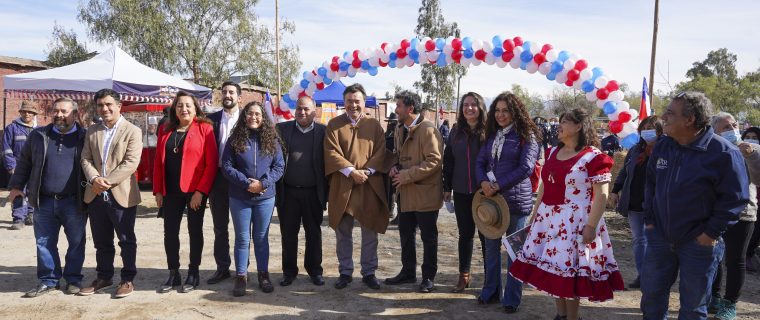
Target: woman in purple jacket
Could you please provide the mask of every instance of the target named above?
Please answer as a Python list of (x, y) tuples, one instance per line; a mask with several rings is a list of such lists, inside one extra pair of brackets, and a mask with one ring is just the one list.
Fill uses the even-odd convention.
[[(443, 176), (444, 202), (452, 201), (452, 189), (458, 231), (459, 279), (452, 292), (462, 292), (469, 286), (474, 234), (476, 229), (472, 213), (472, 202), (479, 183), (476, 178), (475, 163), (481, 147), (485, 139), (486, 115), (484, 98), (475, 92), (467, 92), (461, 99), (456, 123), (449, 134), (443, 156)], [(484, 258), (485, 254), (484, 237), (479, 233)]]
[[(540, 129), (533, 123), (524, 105), (514, 94), (506, 92), (497, 96), (492, 103), (487, 117), (486, 128), (487, 139), (478, 156), (476, 169), (478, 181), (484, 194), (488, 196), (500, 193), (508, 203), (510, 214), (510, 224), (505, 234), (510, 234), (525, 227), (526, 221), (532, 209), (532, 189), (529, 177), (533, 171), (539, 154), (539, 145), (541, 141)], [(485, 263), (486, 281), (478, 299), (478, 303), (486, 303), (494, 297), (498, 298), (502, 290), (501, 272), (502, 268), (501, 255), (501, 239), (485, 239), (486, 254)], [(522, 284), (509, 274), (503, 290), (502, 304), (506, 313), (516, 313), (521, 300)], [(510, 259), (507, 263), (507, 270), (511, 264)]]

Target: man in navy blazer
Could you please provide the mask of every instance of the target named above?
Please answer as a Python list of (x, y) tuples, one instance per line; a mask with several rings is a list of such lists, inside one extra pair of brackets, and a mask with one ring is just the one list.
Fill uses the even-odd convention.
[(231, 277), (229, 269), (231, 264), (228, 226), (230, 221), (228, 183), (221, 171), (221, 158), (224, 148), (234, 126), (240, 115), (239, 101), (241, 94), (241, 89), (239, 85), (228, 80), (221, 85), (222, 99), (222, 110), (212, 113), (207, 117), (212, 121), (218, 149), (220, 167), (217, 172), (213, 187), (209, 195), (209, 199), (214, 229), (214, 256), (217, 267), (215, 273), (207, 282), (212, 285)]
[(276, 205), (281, 228), (283, 277), (280, 284), (287, 287), (296, 279), (298, 272), (297, 260), (298, 246), (298, 235), (302, 223), (305, 231), (305, 249), (304, 266), (313, 284), (320, 286), (324, 284), (322, 273), (322, 251), (321, 226), (327, 199), (327, 183), (324, 171), (323, 143), (325, 134), (325, 125), (313, 121), (316, 113), (315, 103), (312, 98), (305, 96), (298, 99), (295, 114), (296, 120), (276, 124), (284, 150), (285, 164), (285, 173), (276, 185)]

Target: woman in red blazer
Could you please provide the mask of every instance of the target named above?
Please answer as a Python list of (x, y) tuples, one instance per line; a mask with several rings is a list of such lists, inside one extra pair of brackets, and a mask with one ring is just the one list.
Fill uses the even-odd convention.
[[(211, 121), (205, 117), (195, 97), (187, 93), (179, 91), (172, 104), (169, 115), (169, 121), (160, 127), (153, 173), (153, 192), (164, 221), (164, 245), (170, 274), (166, 282), (160, 287), (159, 292), (167, 292), (180, 285), (180, 292), (189, 292), (199, 285), (199, 269), (203, 246), (202, 226), (206, 200), (214, 181), (218, 166), (218, 151)], [(188, 230), (190, 238), (190, 261), (188, 273), (184, 286), (181, 286), (179, 251), (179, 231), (183, 212), (187, 208)]]

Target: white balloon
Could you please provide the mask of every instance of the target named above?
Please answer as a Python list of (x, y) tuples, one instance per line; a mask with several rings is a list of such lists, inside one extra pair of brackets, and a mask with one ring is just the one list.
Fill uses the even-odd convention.
[(472, 62), (472, 64), (475, 66), (479, 66), (482, 62), (481, 60), (475, 59)]
[(373, 67), (378, 67), (379, 65), (378, 59), (374, 58), (370, 58), (369, 60), (368, 58), (368, 64)]
[(597, 107), (601, 109), (603, 109), (604, 105), (607, 101), (606, 99), (604, 100), (597, 100), (596, 103)]
[(629, 103), (625, 101), (622, 101), (618, 103), (618, 110), (622, 109), (625, 110), (629, 110), (630, 108), (630, 107)]
[(339, 76), (338, 79), (345, 77), (349, 74), (348, 73), (347, 71), (339, 71), (338, 76)]
[(353, 56), (352, 52), (348, 52), (348, 51), (344, 53), (343, 58), (344, 61), (351, 61), (353, 60)]
[(571, 53), (569, 57), (569, 58), (575, 60), (573, 61), (577, 61), (581, 59), (582, 59), (581, 55), (580, 55), (576, 53)]
[(451, 44), (448, 43), (444, 46), (443, 51), (446, 55), (451, 55), (452, 51), (453, 53), (453, 49), (451, 45)]
[(305, 89), (307, 95), (312, 96), (313, 96), (314, 93), (316, 89), (316, 87), (309, 86), (306, 90)]
[(531, 42), (530, 49), (531, 53), (535, 55), (535, 54), (540, 52), (542, 47), (542, 44), (535, 42)]
[(605, 76), (601, 76), (597, 78), (594, 83), (595, 87), (600, 89), (605, 87), (607, 85), (608, 81), (608, 80)]
[(491, 65), (493, 65), (496, 61), (495, 57), (491, 54), (487, 54), (485, 60), (486, 64)]
[(591, 102), (594, 102), (598, 100), (598, 97), (596, 95), (596, 91), (594, 91), (586, 93), (586, 99)]
[[(539, 73), (543, 75), (547, 75), (550, 72), (551, 68), (551, 62), (543, 62), (539, 67), (538, 69)], [(514, 57), (513, 59), (515, 59)]]
[(580, 79), (579, 77), (580, 82), (583, 82), (592, 78), (593, 74), (593, 72), (587, 66), (587, 68), (580, 72)]
[(408, 57), (405, 58), (406, 62), (406, 66), (410, 67), (414, 65), (415, 64), (414, 60)]
[(483, 48), (483, 42), (479, 40), (472, 40), (472, 47), (473, 51), (477, 51)]
[(569, 70), (574, 68), (575, 66), (576, 61), (572, 59), (569, 59), (565, 61), (563, 66), (564, 68), (564, 70)]
[(547, 51), (546, 55), (545, 53), (546, 61), (550, 62), (554, 62), (557, 58), (558, 54), (556, 50), (554, 49), (550, 49), (552, 50)]
[(336, 74), (334, 71), (330, 70), (329, 70), (326, 75), (328, 79), (334, 79), (334, 78)]
[(433, 61), (437, 61), (438, 58), (441, 53), (437, 51), (431, 51), (427, 53), (428, 60)]
[(520, 59), (518, 57), (514, 57), (511, 61), (510, 59), (509, 65), (514, 69), (518, 69), (520, 67), (521, 63)]
[(627, 111), (631, 114), (632, 119), (638, 119), (639, 113), (635, 108), (632, 108)]
[(633, 118), (632, 120), (623, 124), (623, 128), (619, 134), (620, 137), (624, 137), (630, 134), (637, 132), (637, 126), (636, 122)]
[(331, 62), (327, 61), (324, 61), (322, 65), (322, 67), (323, 67), (329, 70), (330, 68)]
[(555, 81), (558, 83), (563, 84), (568, 80), (566, 72), (562, 72), (558, 74), (557, 75)]
[(289, 92), (288, 94), (291, 99), (295, 101), (296, 100), (298, 99), (298, 93)]
[(573, 88), (577, 90), (581, 90), (582, 88), (582, 81), (576, 80), (573, 84)]
[(526, 71), (531, 74), (537, 73), (535, 72), (538, 71), (539, 66), (538, 65), (535, 61), (531, 61), (526, 67)]
[(502, 59), (497, 59), (496, 64), (499, 68), (503, 68), (506, 67), (508, 63)]
[(622, 100), (624, 97), (623, 93), (619, 90), (612, 91), (614, 92), (609, 93), (608, 100), (617, 102)]
[(514, 51), (513, 49), (514, 57), (512, 60), (512, 61), (517, 60), (521, 62), (520, 59), (520, 57), (523, 51), (524, 51), (523, 47), (519, 46), (521, 47), (515, 47)]
[(472, 60), (463, 58), (460, 60), (460, 64), (465, 67), (470, 67), (472, 64)]
[(367, 53), (364, 51), (360, 50), (357, 55), (359, 60), (366, 60), (367, 56)]
[(493, 51), (493, 44), (489, 41), (482, 40), (482, 47), (485, 51), (490, 53), (491, 52)]

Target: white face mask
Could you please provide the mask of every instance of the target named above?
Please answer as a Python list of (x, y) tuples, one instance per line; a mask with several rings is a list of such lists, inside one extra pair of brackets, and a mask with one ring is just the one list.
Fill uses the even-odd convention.
[(744, 143), (745, 142), (753, 144), (760, 144), (760, 141), (759, 141), (755, 139), (744, 139)]
[(734, 144), (738, 144), (741, 140), (741, 135), (739, 129), (733, 129), (733, 130), (720, 133), (721, 136), (730, 142)]

